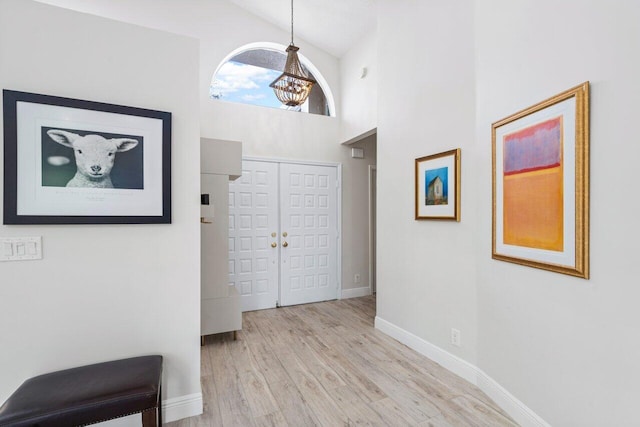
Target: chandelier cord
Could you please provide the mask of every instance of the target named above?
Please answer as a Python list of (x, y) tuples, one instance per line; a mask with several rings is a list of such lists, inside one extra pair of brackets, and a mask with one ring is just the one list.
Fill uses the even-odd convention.
[(291, 45), (295, 44), (294, 43), (293, 21), (293, 0), (291, 0)]
[(296, 107), (304, 104), (307, 100), (316, 81), (311, 77), (307, 73), (300, 62), (297, 52), (300, 49), (294, 45), (294, 21), (293, 0), (291, 0), (291, 43), (286, 50), (286, 60), (283, 72), (280, 76), (269, 85), (274, 91), (275, 95), (281, 103), (289, 107)]

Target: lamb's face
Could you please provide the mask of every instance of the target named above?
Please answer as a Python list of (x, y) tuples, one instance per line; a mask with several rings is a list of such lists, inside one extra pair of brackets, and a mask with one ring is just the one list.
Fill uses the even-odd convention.
[(89, 135), (81, 137), (74, 141), (73, 146), (78, 171), (84, 175), (92, 179), (100, 179), (109, 175), (114, 165), (115, 155), (118, 150), (117, 146), (112, 140), (108, 140), (101, 136), (97, 135)]
[(74, 150), (77, 168), (79, 173), (93, 180), (100, 180), (109, 176), (114, 164), (116, 153), (129, 150), (135, 147), (138, 143), (136, 140), (123, 138), (107, 139), (99, 135), (92, 135), (80, 136), (70, 132), (58, 130), (49, 130), (47, 133), (53, 140)]

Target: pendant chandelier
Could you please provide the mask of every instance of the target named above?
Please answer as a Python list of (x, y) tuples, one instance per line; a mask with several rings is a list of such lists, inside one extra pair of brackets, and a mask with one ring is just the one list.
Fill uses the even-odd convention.
[(302, 104), (307, 100), (312, 88), (316, 81), (308, 75), (300, 63), (297, 52), (300, 49), (294, 45), (293, 36), (293, 0), (291, 0), (291, 44), (286, 48), (287, 58), (283, 73), (274, 81), (270, 85), (273, 89), (276, 96), (280, 102), (287, 106), (298, 106)]

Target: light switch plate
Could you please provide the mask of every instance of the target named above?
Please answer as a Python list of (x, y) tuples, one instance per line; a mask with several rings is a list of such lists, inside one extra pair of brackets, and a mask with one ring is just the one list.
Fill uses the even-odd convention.
[(35, 236), (33, 237), (0, 237), (0, 247), (2, 250), (0, 253), (0, 261), (17, 261), (42, 259), (42, 236)]

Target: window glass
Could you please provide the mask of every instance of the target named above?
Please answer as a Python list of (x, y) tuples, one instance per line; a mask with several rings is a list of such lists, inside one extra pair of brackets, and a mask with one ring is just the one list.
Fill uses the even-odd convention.
[[(327, 99), (320, 83), (314, 86), (308, 99), (302, 106), (294, 107), (288, 107), (280, 103), (269, 85), (281, 75), (286, 58), (286, 53), (267, 49), (251, 49), (235, 55), (220, 66), (212, 79), (209, 95), (212, 99), (249, 104), (259, 106), (291, 110), (323, 115), (330, 115)], [(312, 73), (306, 70), (309, 75), (315, 79)]]

